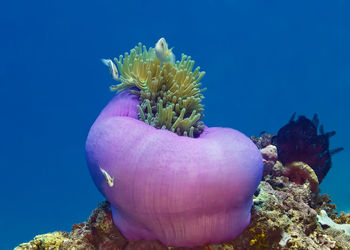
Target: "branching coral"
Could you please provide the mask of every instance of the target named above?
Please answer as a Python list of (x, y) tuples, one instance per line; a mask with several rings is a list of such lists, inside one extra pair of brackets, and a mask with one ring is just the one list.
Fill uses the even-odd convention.
[[(140, 103), (138, 107), (139, 111), (139, 119), (157, 128), (166, 129), (181, 135), (193, 137), (197, 137), (203, 130), (204, 126), (201, 121), (203, 109), (201, 102), (203, 98), (202, 92), (206, 89), (200, 89), (200, 81), (206, 72), (200, 72), (200, 67), (197, 67), (193, 72), (194, 62), (190, 57), (182, 54), (181, 60), (174, 63), (171, 61), (162, 61), (155, 48), (150, 47), (147, 51), (147, 47), (140, 44), (130, 51), (130, 54), (126, 53), (124, 55), (114, 59), (119, 70), (120, 76), (116, 80), (122, 83), (110, 86), (111, 91), (115, 91), (120, 92), (128, 89), (139, 97)], [(162, 40), (163, 44), (166, 41)]]

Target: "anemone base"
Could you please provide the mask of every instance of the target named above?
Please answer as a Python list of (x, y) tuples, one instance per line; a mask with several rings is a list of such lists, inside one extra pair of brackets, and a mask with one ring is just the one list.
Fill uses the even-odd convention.
[[(191, 212), (186, 217), (186, 214), (175, 214), (171, 216), (171, 226), (165, 224), (160, 226), (158, 225), (163, 221), (169, 221), (169, 214), (162, 216), (158, 216), (153, 225), (147, 225), (135, 221), (125, 214), (121, 213), (111, 205), (111, 209), (114, 223), (122, 233), (128, 240), (158, 240), (165, 245), (169, 246), (186, 247), (191, 247), (206, 244), (216, 244), (227, 241), (232, 240), (242, 233), (243, 229), (249, 225), (251, 215), (248, 209), (245, 208), (239, 211), (216, 213), (211, 215), (199, 215), (195, 218)], [(243, 225), (242, 230), (238, 230), (236, 224)], [(152, 230), (152, 226), (156, 228), (164, 228), (160, 231)], [(244, 211), (248, 211), (244, 215)]]

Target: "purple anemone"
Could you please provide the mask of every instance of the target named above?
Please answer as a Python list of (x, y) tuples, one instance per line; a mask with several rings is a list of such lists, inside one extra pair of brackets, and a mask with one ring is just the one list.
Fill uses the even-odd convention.
[(253, 142), (247, 137), (234, 129), (215, 127), (209, 128), (204, 126), (203, 132), (196, 138), (181, 136), (168, 130), (158, 129), (138, 120), (139, 100), (137, 96), (124, 90), (114, 97), (103, 110), (91, 128), (86, 143), (86, 153), (89, 170), (96, 186), (111, 204), (114, 223), (128, 240), (158, 240), (169, 246), (193, 246), (232, 240), (242, 232), (249, 224), (253, 195), (261, 179), (263, 167), (261, 154)]
[(175, 61), (175, 55), (169, 50), (165, 39), (161, 37), (154, 48), (147, 48), (140, 43), (128, 53), (114, 59), (116, 66), (111, 59), (102, 59), (109, 68), (113, 79), (121, 83), (110, 86), (111, 90), (119, 93), (103, 110), (91, 128), (86, 143), (87, 162), (93, 179), (97, 187), (111, 204), (113, 219), (115, 224), (128, 240), (158, 240), (169, 246), (194, 246), (231, 240), (241, 233), (249, 223), (253, 195), (261, 179), (263, 167), (260, 151), (250, 139), (238, 131), (227, 128), (207, 128), (202, 121), (203, 109), (201, 102), (203, 98), (200, 80), (206, 74), (198, 67), (193, 69), (194, 61), (183, 53), (180, 61)]

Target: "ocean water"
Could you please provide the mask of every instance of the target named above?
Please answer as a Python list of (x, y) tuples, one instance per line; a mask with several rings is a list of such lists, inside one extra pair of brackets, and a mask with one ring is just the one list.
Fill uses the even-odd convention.
[(90, 177), (85, 163), (84, 144), (89, 128), (100, 111), (113, 95), (108, 88), (113, 82), (108, 70), (101, 62), (99, 58), (113, 58), (131, 49), (139, 42), (152, 47), (160, 37), (165, 37), (178, 59), (182, 53), (190, 55), (207, 73), (201, 83), (209, 89), (205, 92), (205, 123), (209, 126), (233, 127), (249, 135), (257, 135), (262, 131), (274, 133), (287, 122), (294, 112), (310, 117), (317, 112), (326, 131), (336, 130), (338, 134), (331, 139), (331, 148), (342, 146), (345, 150), (334, 156), (332, 168), (321, 186), (322, 192), (329, 194), (340, 210), (350, 211), (350, 154), (350, 97), (350, 1), (238, 1), (234, 0), (174, 1), (104, 1), (14, 1), (0, 4), (0, 98), (1, 118), (0, 169), (0, 249), (11, 249), (19, 243), (31, 240), (35, 235), (58, 230), (70, 230), (73, 224), (85, 220), (103, 197), (99, 194)]

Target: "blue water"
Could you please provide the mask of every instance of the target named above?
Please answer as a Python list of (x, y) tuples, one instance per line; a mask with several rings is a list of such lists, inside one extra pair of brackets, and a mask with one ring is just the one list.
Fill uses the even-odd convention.
[(84, 221), (98, 202), (103, 199), (94, 186), (87, 170), (84, 155), (84, 144), (89, 128), (103, 107), (113, 95), (108, 88), (113, 82), (106, 67), (101, 63), (100, 58), (111, 58), (131, 49), (140, 41), (151, 47), (163, 35), (178, 58), (182, 52), (191, 55), (207, 73), (202, 82), (209, 89), (205, 94), (205, 123), (209, 126), (225, 126), (237, 129), (248, 135), (258, 134), (264, 130), (273, 134), (288, 121), (293, 112), (311, 117), (316, 111), (326, 131), (337, 130), (337, 135), (331, 139), (331, 147), (343, 146), (346, 150), (334, 156), (333, 167), (321, 186), (322, 191), (330, 194), (340, 209), (350, 211), (350, 190), (348, 186), (350, 177), (350, 110), (350, 1), (279, 1), (208, 1), (82, 1), (61, 1), (9, 1), (0, 5), (0, 83), (1, 133), (0, 154), (1, 164), (0, 199), (0, 249), (10, 249), (21, 242), (28, 241), (38, 234), (59, 230), (69, 230), (74, 223)]

